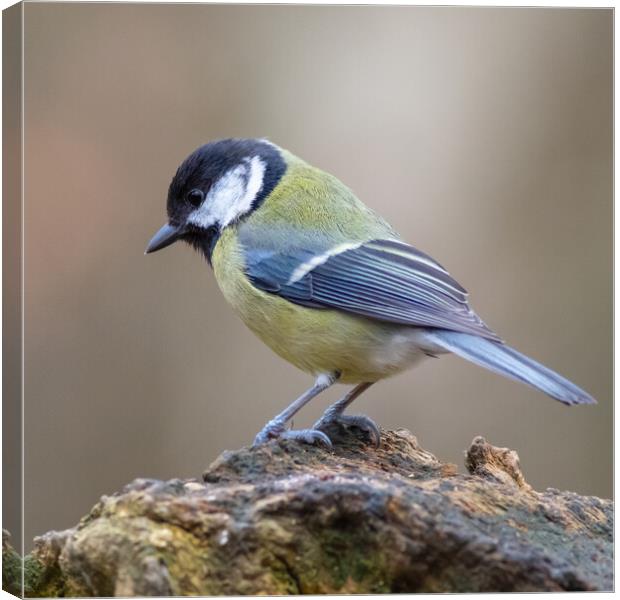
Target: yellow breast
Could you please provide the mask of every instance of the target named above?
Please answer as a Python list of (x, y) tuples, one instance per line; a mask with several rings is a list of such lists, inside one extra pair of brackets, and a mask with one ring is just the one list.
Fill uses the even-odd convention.
[(280, 356), (304, 371), (316, 375), (322, 373), (340, 371), (342, 383), (354, 383), (381, 379), (401, 371), (423, 356), (408, 337), (409, 328), (375, 321), (338, 311), (306, 308), (255, 288), (245, 276), (243, 256), (232, 227), (224, 231), (213, 252), (212, 262), (216, 279), (224, 296), (244, 322), (261, 340)]

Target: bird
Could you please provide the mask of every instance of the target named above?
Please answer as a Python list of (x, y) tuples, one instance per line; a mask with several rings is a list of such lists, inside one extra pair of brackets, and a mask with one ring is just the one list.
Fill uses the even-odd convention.
[[(181, 240), (200, 252), (211, 266), (222, 294), (249, 329), (279, 356), (313, 377), (314, 384), (271, 420), (255, 436), (253, 446), (259, 446), (275, 439), (291, 439), (302, 443), (334, 447), (327, 433), (333, 425), (362, 430), (376, 447), (380, 444), (380, 428), (369, 416), (344, 413), (351, 403), (373, 384), (419, 364), (425, 359), (452, 353), (506, 377), (529, 385), (566, 405), (596, 404), (593, 397), (564, 377), (507, 345), (469, 306), (468, 293), (439, 262), (402, 240), (393, 227), (366, 205), (336, 177), (313, 166), (265, 138), (229, 138), (209, 142), (196, 149), (180, 164), (169, 186), (167, 197), (168, 222), (150, 239), (145, 254), (153, 253)], [(337, 382), (353, 386), (344, 396), (330, 406), (311, 428), (291, 429), (288, 423), (308, 402)]]

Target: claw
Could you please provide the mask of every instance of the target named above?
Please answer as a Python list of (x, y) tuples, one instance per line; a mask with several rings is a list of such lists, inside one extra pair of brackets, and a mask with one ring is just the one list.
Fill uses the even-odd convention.
[(284, 425), (278, 422), (270, 422), (256, 435), (252, 447), (256, 447), (266, 443), (273, 439), (285, 439), (294, 440), (312, 445), (320, 444), (329, 449), (333, 449), (331, 441), (327, 435), (323, 432), (315, 429), (289, 430), (285, 430)]
[(313, 427), (316, 430), (328, 428), (332, 424), (337, 424), (347, 429), (351, 427), (356, 427), (368, 435), (375, 448), (379, 448), (381, 436), (379, 426), (371, 419), (364, 415), (351, 415), (336, 414), (321, 418)]
[(272, 439), (276, 439), (282, 436), (285, 431), (285, 424), (278, 421), (272, 420), (266, 424), (260, 432), (256, 435), (252, 446), (253, 448), (267, 443)]
[(333, 449), (332, 443), (328, 436), (324, 433), (315, 429), (304, 429), (302, 430), (289, 430), (284, 432), (280, 437), (283, 439), (290, 439), (313, 445), (318, 443), (323, 445), (330, 450)]
[(376, 423), (371, 419), (364, 415), (356, 415), (352, 416), (346, 415), (342, 415), (341, 419), (347, 427), (356, 427), (368, 434), (375, 448), (379, 448), (381, 435), (380, 430)]

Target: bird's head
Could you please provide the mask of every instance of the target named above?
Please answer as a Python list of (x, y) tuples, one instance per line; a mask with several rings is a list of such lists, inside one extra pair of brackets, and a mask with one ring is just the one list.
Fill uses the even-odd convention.
[(286, 164), (279, 149), (268, 141), (257, 139), (225, 139), (203, 145), (187, 157), (179, 167), (169, 187), (167, 202), (168, 222), (153, 237), (147, 246), (146, 254), (162, 249), (179, 240), (185, 241), (202, 251), (209, 260), (214, 246), (222, 231), (256, 209), (275, 187), (286, 170)]

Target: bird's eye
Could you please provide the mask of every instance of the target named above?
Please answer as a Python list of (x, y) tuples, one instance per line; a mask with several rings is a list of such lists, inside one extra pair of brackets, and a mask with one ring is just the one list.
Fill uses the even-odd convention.
[(202, 190), (198, 189), (193, 189), (187, 193), (186, 199), (189, 203), (196, 207), (200, 206), (204, 198), (204, 194)]

